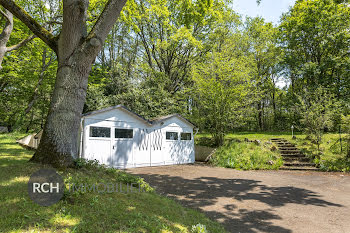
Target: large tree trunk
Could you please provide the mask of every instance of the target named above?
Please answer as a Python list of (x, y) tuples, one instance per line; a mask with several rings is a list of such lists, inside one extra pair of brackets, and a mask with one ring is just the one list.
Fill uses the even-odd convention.
[(58, 68), (55, 86), (47, 119), (45, 125), (41, 141), (37, 150), (31, 160), (38, 162), (52, 165), (56, 167), (68, 167), (73, 165), (74, 158), (78, 157), (78, 134), (81, 117), (85, 101), (88, 82), (88, 77), (92, 65), (98, 53), (101, 49), (104, 41), (113, 25), (118, 17), (121, 10), (125, 3), (125, 0), (110, 0), (88, 36), (86, 32), (86, 20), (88, 0), (65, 0), (63, 6), (63, 25), (59, 40), (57, 49), (58, 57)]
[(57, 167), (66, 167), (73, 164), (73, 158), (77, 156), (78, 143), (78, 133), (81, 115), (85, 101), (88, 81), (88, 75), (91, 69), (91, 62), (84, 63), (85, 59), (79, 54), (77, 54), (71, 58), (71, 63), (69, 66), (58, 63), (59, 68), (57, 74), (55, 86), (48, 115), (39, 147), (32, 159), (34, 161), (51, 164)]
[(59, 40), (43, 27), (34, 19), (12, 0), (0, 0), (0, 4), (12, 13), (24, 23), (31, 31), (48, 45), (58, 55), (58, 68), (55, 86), (47, 119), (44, 127), (44, 131), (38, 148), (31, 160), (52, 165), (56, 167), (67, 167), (72, 165), (78, 151), (78, 130), (85, 100), (88, 81), (88, 77), (91, 67), (107, 36), (118, 18), (126, 0), (108, 0), (104, 9), (89, 33), (87, 35), (86, 26), (87, 11), (89, 4), (89, 0), (63, 0), (63, 20), (62, 29), (59, 36)]

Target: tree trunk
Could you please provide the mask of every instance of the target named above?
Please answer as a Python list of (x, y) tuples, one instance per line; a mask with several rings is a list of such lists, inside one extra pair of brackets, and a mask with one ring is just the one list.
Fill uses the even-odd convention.
[(263, 119), (262, 119), (263, 117), (262, 106), (260, 101), (259, 101), (257, 106), (258, 114), (258, 120), (259, 130), (262, 131), (263, 129)]
[(86, 21), (88, 4), (88, 0), (65, 0), (63, 3), (63, 25), (57, 45), (58, 66), (55, 85), (48, 114), (44, 128), (43, 134), (38, 148), (31, 160), (32, 161), (53, 165), (55, 167), (69, 167), (73, 165), (74, 159), (78, 157), (78, 135), (81, 117), (85, 101), (88, 82), (88, 77), (91, 67), (107, 36), (117, 19), (126, 1), (127, 0), (109, 0), (106, 4), (106, 6), (88, 35), (86, 31)]
[(71, 59), (71, 63), (69, 66), (63, 65), (59, 62), (55, 86), (52, 98), (49, 113), (44, 128), (43, 134), (38, 149), (31, 160), (34, 161), (50, 164), (56, 167), (65, 167), (73, 165), (73, 158), (77, 157), (78, 147), (78, 133), (81, 115), (85, 101), (88, 81), (88, 75), (91, 69), (91, 63), (85, 63), (83, 58), (78, 54)]
[(12, 0), (0, 0), (0, 4), (18, 18), (37, 36), (49, 46), (52, 50), (56, 52), (58, 59), (58, 66), (55, 85), (48, 114), (40, 144), (37, 150), (31, 160), (38, 162), (50, 164), (56, 167), (67, 167), (73, 165), (74, 157), (77, 157), (78, 147), (78, 132), (82, 113), (87, 91), (88, 77), (91, 67), (107, 36), (118, 18), (126, 0), (108, 0), (104, 9), (88, 34), (87, 31), (87, 11), (89, 4), (89, 0), (63, 0), (63, 20), (62, 29), (59, 35), (59, 40), (55, 37)]
[(1, 13), (5, 18), (6, 22), (3, 30), (1, 34), (0, 35), (0, 71), (2, 68), (2, 62), (5, 55), (7, 51), (7, 47), (6, 46), (12, 32), (13, 28), (13, 15), (8, 10), (4, 10), (6, 11)]

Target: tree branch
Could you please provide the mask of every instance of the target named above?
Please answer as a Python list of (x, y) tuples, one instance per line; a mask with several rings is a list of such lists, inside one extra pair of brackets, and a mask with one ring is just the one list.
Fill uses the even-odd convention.
[(97, 38), (99, 41), (100, 39), (101, 47), (108, 34), (118, 18), (122, 9), (126, 2), (126, 0), (109, 0), (106, 4), (106, 5), (103, 11), (100, 15), (95, 24), (91, 30), (87, 38), (87, 40), (89, 40), (93, 38)]
[(10, 52), (14, 50), (16, 50), (23, 46), (27, 43), (29, 42), (37, 36), (33, 35), (23, 40), (19, 43), (17, 44), (6, 48), (6, 52)]
[(5, 17), (7, 21), (11, 21), (11, 20), (8, 15), (9, 14), (7, 14), (3, 11), (0, 9), (0, 14), (4, 16)]
[(52, 34), (43, 27), (33, 18), (24, 10), (19, 6), (12, 0), (0, 0), (0, 4), (14, 15), (26, 25), (31, 31), (48, 45), (51, 49), (57, 53), (57, 42)]

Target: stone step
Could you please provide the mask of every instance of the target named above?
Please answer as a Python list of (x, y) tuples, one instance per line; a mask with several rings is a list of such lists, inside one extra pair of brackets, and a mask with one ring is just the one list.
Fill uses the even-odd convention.
[(283, 170), (288, 170), (303, 171), (318, 171), (319, 169), (315, 167), (306, 167), (290, 166), (283, 166), (278, 169)]
[(289, 147), (283, 148), (284, 147), (278, 149), (285, 150), (300, 150), (296, 147)]
[(277, 144), (294, 144), (287, 141), (273, 141)]
[(289, 142), (287, 140), (283, 139), (271, 139), (271, 141), (276, 142)]
[(281, 148), (286, 147), (287, 148), (291, 147), (295, 147), (295, 145), (289, 144), (291, 145), (285, 144), (282, 145), (281, 143), (280, 145), (276, 145)]
[(279, 146), (278, 148), (283, 150), (294, 149), (299, 149), (297, 147), (293, 146), (285, 146), (281, 147)]
[(292, 162), (296, 161), (303, 162), (309, 162), (310, 160), (309, 158), (305, 157), (285, 157), (282, 159), (286, 162)]
[(293, 154), (303, 154), (301, 152), (296, 150), (294, 151), (290, 151), (284, 150), (286, 151), (280, 151), (281, 154), (284, 155), (290, 154), (288, 155)]
[(305, 155), (299, 152), (294, 152), (296, 153), (281, 153), (281, 156), (286, 157), (305, 157)]
[(288, 166), (288, 167), (292, 166), (301, 167), (314, 167), (315, 165), (314, 163), (304, 162), (295, 161), (291, 162), (286, 162), (282, 165), (284, 166)]

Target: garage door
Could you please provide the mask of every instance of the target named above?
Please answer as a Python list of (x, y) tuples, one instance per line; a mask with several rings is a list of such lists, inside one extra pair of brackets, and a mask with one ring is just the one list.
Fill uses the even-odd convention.
[(133, 167), (133, 142), (134, 134), (133, 129), (121, 128), (114, 128), (114, 135), (112, 149), (112, 166), (120, 168)]
[(107, 127), (100, 127), (90, 126), (89, 133), (89, 140), (87, 144), (88, 152), (86, 156), (86, 159), (93, 160), (97, 160), (102, 164), (111, 165), (112, 162), (110, 157), (111, 153), (111, 128)]
[(151, 138), (150, 142), (151, 146), (151, 166), (155, 166), (164, 165), (164, 159), (163, 157), (164, 153), (163, 142), (163, 138), (162, 131), (159, 129), (155, 130), (153, 130), (151, 134)]

